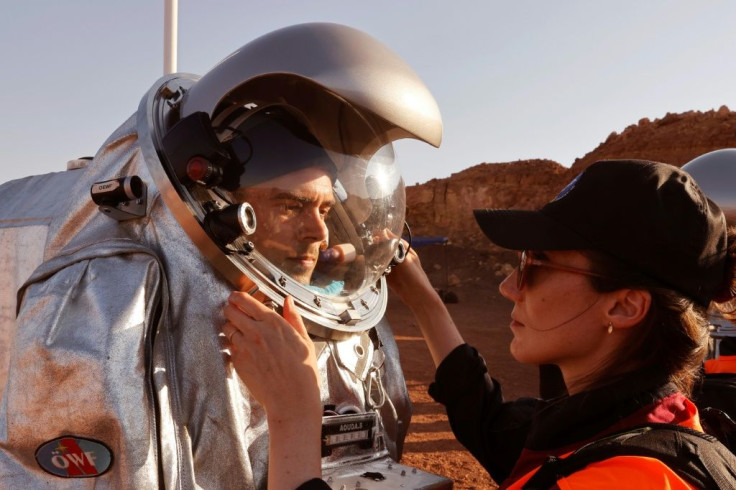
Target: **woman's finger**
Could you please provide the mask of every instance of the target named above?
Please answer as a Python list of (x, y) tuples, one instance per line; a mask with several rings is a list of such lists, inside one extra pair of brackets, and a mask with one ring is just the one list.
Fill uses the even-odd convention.
[(264, 314), (268, 314), (273, 312), (268, 307), (247, 293), (238, 291), (234, 291), (230, 295), (228, 299), (229, 304), (233, 305), (247, 315), (254, 319), (261, 319)]
[(226, 322), (222, 329), (222, 332), (228, 341), (228, 342), (232, 343), (232, 337), (234, 333), (238, 331), (236, 327), (231, 323), (230, 322)]
[(243, 339), (248, 332), (245, 332), (242, 323), (239, 329), (239, 325), (228, 321), (223, 327), (222, 331), (225, 336), (230, 344), (232, 344), (238, 339)]
[(283, 318), (304, 338), (308, 338), (308, 334), (300, 314), (299, 313), (292, 297), (289, 296), (285, 298), (283, 310)]
[(245, 313), (239, 308), (231, 303), (229, 303), (224, 307), (223, 312), (226, 319), (230, 322), (238, 329), (238, 324), (253, 319)]

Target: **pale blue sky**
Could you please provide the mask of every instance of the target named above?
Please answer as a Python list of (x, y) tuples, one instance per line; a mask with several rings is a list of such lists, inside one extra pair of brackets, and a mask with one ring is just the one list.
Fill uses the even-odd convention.
[[(395, 50), (415, 69), (437, 99), (445, 125), (444, 141), (440, 150), (415, 142), (398, 142), (397, 159), (408, 185), (446, 176), (482, 162), (503, 162), (531, 158), (550, 158), (567, 166), (605, 140), (611, 131), (620, 131), (644, 117), (661, 118), (668, 112), (716, 109), (724, 104), (736, 110), (736, 1), (592, 0), (564, 1), (373, 0), (369, 1), (327, 0), (299, 1), (179, 0), (178, 71), (201, 74), (238, 47), (263, 34), (288, 25), (316, 21), (338, 22), (366, 31)], [(94, 154), (108, 135), (137, 109), (140, 99), (163, 73), (163, 0), (2, 0), (0, 7), (0, 106), (3, 110), (0, 126), (1, 182), (28, 175), (64, 170), (67, 159)]]

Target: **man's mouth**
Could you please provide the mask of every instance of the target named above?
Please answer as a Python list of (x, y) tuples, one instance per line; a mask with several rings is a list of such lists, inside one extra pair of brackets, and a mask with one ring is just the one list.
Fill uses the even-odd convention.
[(302, 264), (303, 265), (307, 266), (316, 264), (317, 260), (317, 256), (309, 255), (304, 254), (306, 255), (301, 255), (296, 257), (292, 257), (291, 260), (295, 261)]

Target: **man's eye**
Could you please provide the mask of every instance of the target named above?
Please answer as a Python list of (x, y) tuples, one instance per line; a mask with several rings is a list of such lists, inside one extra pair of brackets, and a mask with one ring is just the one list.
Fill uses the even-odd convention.
[(279, 208), (282, 213), (295, 213), (297, 212), (301, 209), (301, 205), (298, 203), (283, 203), (281, 204), (280, 204)]

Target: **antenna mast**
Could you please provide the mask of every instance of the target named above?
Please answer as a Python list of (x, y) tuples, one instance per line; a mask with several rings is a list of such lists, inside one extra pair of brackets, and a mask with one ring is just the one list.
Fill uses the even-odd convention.
[(177, 71), (177, 48), (178, 26), (178, 0), (164, 0), (165, 4), (164, 21), (164, 75), (168, 75)]

